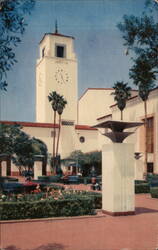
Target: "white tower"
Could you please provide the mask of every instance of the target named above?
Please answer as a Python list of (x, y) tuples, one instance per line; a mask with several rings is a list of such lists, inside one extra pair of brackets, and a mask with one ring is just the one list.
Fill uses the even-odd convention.
[(55, 33), (46, 33), (40, 42), (40, 57), (37, 61), (36, 70), (36, 121), (38, 122), (53, 123), (53, 113), (51, 105), (48, 100), (48, 96), (50, 92), (55, 91), (61, 95), (67, 100), (67, 104), (62, 115), (62, 120), (68, 121), (76, 123), (77, 119), (77, 61), (73, 46), (74, 38), (70, 36), (59, 34), (56, 27)]

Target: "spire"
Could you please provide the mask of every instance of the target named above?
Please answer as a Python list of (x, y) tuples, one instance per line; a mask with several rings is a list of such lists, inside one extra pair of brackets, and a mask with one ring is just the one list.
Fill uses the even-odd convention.
[(57, 19), (55, 22), (55, 32), (57, 35), (58, 31), (58, 28)]

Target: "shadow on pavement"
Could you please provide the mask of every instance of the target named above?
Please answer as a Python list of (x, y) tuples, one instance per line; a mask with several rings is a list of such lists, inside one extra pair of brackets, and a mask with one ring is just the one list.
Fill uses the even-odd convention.
[(141, 207), (136, 207), (135, 212), (136, 210), (136, 214), (149, 213), (158, 213), (158, 210), (152, 209)]
[(4, 250), (20, 250), (22, 249), (15, 247), (17, 246), (11, 245), (9, 246), (1, 249)]
[[(54, 243), (53, 244), (49, 243), (51, 244), (42, 245), (36, 248), (30, 249), (26, 249), (29, 250), (64, 250), (65, 248), (62, 244)], [(22, 250), (22, 249), (17, 247), (13, 245), (9, 245), (11, 246), (8, 246), (4, 248), (0, 249), (1, 250)]]
[(61, 244), (55, 243), (51, 244), (51, 243), (46, 245), (42, 245), (36, 248), (30, 249), (33, 250), (63, 250), (66, 248)]

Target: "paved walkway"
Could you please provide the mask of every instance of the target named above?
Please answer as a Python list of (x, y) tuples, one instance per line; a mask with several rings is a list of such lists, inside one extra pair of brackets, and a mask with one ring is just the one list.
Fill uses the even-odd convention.
[(140, 194), (136, 196), (136, 215), (132, 216), (110, 217), (112, 216), (105, 215), (100, 212), (97, 216), (87, 217), (81, 217), (56, 219), (36, 220), (13, 223), (5, 222), (0, 224), (1, 248), (7, 250), (156, 250), (158, 247), (158, 199), (152, 199), (149, 194), (143, 195)]

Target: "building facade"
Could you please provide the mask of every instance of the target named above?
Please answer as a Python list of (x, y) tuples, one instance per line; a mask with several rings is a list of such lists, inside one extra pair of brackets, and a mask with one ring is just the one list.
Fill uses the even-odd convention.
[[(57, 124), (53, 124), (53, 111), (48, 99), (49, 92), (55, 91), (61, 95), (67, 100), (67, 104), (62, 115), (61, 134), (59, 144), (59, 152), (62, 158), (68, 157), (70, 153), (76, 150), (81, 150), (83, 153), (101, 150), (103, 145), (107, 143), (111, 143), (109, 139), (102, 135), (105, 131), (94, 128), (92, 127), (98, 123), (108, 120), (120, 120), (120, 112), (114, 102), (114, 98), (112, 94), (113, 88), (88, 88), (78, 100), (78, 62), (77, 57), (74, 51), (74, 38), (70, 36), (65, 36), (57, 32), (53, 33), (46, 33), (40, 42), (39, 47), (39, 58), (36, 65), (36, 122), (20, 122), (0, 121), (3, 123), (11, 124), (18, 123), (22, 125), (25, 132), (45, 142), (48, 148), (48, 152), (52, 154), (54, 130), (55, 126), (55, 136), (57, 137), (59, 126), (57, 118)], [(158, 173), (158, 142), (157, 138), (158, 132), (158, 88), (152, 90), (149, 96), (148, 105), (148, 171)], [(135, 160), (135, 175), (136, 179), (142, 179), (144, 170), (144, 125), (136, 130), (134, 134), (126, 139), (125, 142), (132, 142), (135, 146), (135, 151), (141, 157)], [(123, 112), (124, 117), (124, 121), (144, 121), (144, 110), (143, 103), (138, 96), (136, 91), (133, 90), (131, 98), (127, 101), (127, 105)], [(11, 175), (18, 175), (17, 167), (11, 164)], [(48, 163), (47, 168), (47, 174), (50, 173), (50, 167)]]

